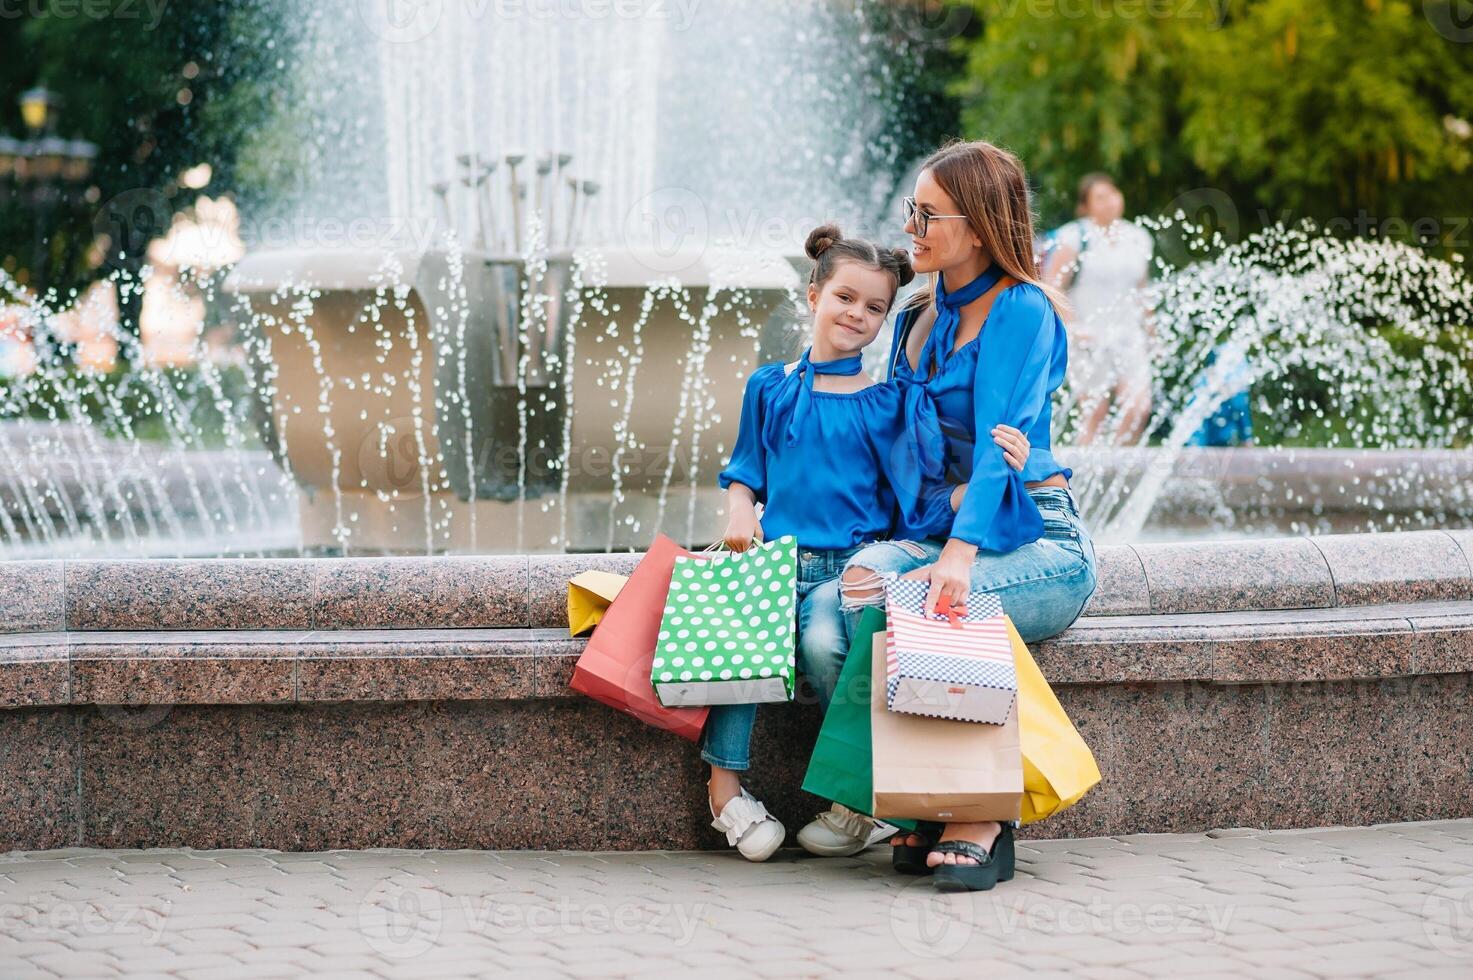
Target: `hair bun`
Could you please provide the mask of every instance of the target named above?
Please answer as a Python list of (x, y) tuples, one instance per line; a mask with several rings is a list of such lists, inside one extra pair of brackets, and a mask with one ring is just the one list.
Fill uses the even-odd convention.
[(904, 287), (914, 280), (915, 272), (912, 263), (912, 258), (908, 250), (901, 248), (896, 248), (892, 250), (897, 266), (897, 277), (899, 286)]
[(826, 224), (818, 227), (811, 231), (805, 243), (805, 251), (808, 257), (816, 261), (824, 252), (842, 238), (842, 233), (836, 225)]

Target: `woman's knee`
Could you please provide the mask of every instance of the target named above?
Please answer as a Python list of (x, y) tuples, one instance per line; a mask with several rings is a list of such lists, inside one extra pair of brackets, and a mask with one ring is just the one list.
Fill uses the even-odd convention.
[(1082, 561), (1076, 570), (1045, 579), (1023, 582), (996, 590), (1009, 617), (1025, 642), (1036, 642), (1060, 634), (1077, 620), (1095, 587), (1095, 570)]

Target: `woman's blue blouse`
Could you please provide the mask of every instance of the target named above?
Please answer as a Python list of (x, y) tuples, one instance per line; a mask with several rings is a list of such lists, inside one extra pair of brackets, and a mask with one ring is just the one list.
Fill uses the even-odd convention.
[[(889, 536), (895, 520), (895, 488), (903, 478), (896, 471), (897, 449), (905, 440), (900, 391), (892, 384), (875, 384), (851, 394), (813, 390), (811, 408), (801, 421), (795, 446), (780, 440), (770, 448), (761, 438), (774, 402), (773, 394), (785, 377), (785, 365), (779, 362), (761, 366), (747, 379), (737, 437), (729, 463), (718, 477), (722, 490), (737, 482), (747, 485), (764, 508), (761, 520), (765, 540), (792, 533), (805, 549), (840, 549)], [(915, 477), (910, 477), (910, 497), (915, 495)]]
[[(926, 380), (916, 375), (904, 350), (904, 336), (923, 307), (906, 308), (896, 319), (891, 351), (891, 378), (904, 393), (908, 427), (918, 455), (929, 462), (920, 506), (900, 508), (896, 538), (957, 537), (987, 551), (1007, 552), (1043, 536), (1042, 517), (1024, 485), (1062, 473), (1067, 479), (1073, 474), (1057, 462), (1051, 451), (1051, 394), (1063, 383), (1067, 365), (1067, 336), (1062, 322), (1041, 288), (1022, 282), (1004, 290), (996, 297), (979, 336), (948, 355), (934, 376)], [(990, 432), (999, 423), (1020, 429), (1030, 442), (1030, 455), (1021, 474), (1009, 466)], [(959, 511), (950, 507), (950, 486), (968, 483)]]

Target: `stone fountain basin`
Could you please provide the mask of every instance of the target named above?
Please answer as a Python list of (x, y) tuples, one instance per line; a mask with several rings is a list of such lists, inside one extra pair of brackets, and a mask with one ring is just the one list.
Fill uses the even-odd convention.
[[(205, 561), (56, 561), (0, 563), (0, 774), (8, 793), (0, 849), (69, 846), (544, 848), (641, 849), (721, 846), (705, 815), (697, 750), (572, 693), (566, 685), (583, 640), (568, 637), (563, 618), (566, 578), (587, 567), (628, 572), (639, 556), (510, 556), (470, 558)], [(1098, 760), (1106, 780), (1068, 813), (1028, 830), (1035, 836), (1080, 836), (1238, 826), (1300, 827), (1473, 816), (1473, 570), (1473, 531), (1407, 533), (1100, 548), (1100, 586), (1079, 623), (1033, 651)], [(804, 698), (760, 712), (751, 786), (793, 830), (824, 804), (797, 790), (819, 714)]]
[[(393, 553), (462, 550), (584, 550), (647, 544), (649, 534), (625, 520), (630, 512), (658, 512), (673, 490), (701, 495), (703, 521), (710, 521), (710, 487), (735, 434), (735, 415), (720, 408), (739, 404), (744, 379), (759, 363), (792, 354), (791, 299), (800, 279), (786, 257), (711, 249), (665, 254), (643, 248), (551, 252), (530, 276), (519, 258), (486, 253), (413, 252), (290, 250), (247, 255), (225, 284), (250, 310), (241, 314), (258, 373), (275, 372), (273, 389), (258, 394), (255, 414), (263, 442), (301, 488), (299, 509), (306, 546)], [(311, 314), (295, 311), (303, 290), (310, 290)], [(625, 514), (607, 506), (611, 497), (629, 501)], [(376, 322), (365, 322), (364, 309), (380, 305)], [(351, 523), (352, 540), (337, 540), (345, 523)], [(612, 479), (616, 457), (624, 476)]]

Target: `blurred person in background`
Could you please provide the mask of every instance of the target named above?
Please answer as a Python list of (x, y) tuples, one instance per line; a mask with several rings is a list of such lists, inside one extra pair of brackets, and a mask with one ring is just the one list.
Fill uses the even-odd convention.
[(1096, 441), (1107, 420), (1115, 414), (1113, 445), (1130, 445), (1140, 441), (1151, 411), (1151, 358), (1149, 313), (1142, 291), (1148, 280), (1154, 242), (1147, 230), (1124, 218), (1124, 196), (1109, 175), (1093, 172), (1080, 181), (1076, 219), (1057, 230), (1044, 262), (1043, 281), (1067, 292), (1075, 313), (1068, 324), (1071, 342), (1070, 385), (1081, 414), (1075, 444), (1088, 445)]

